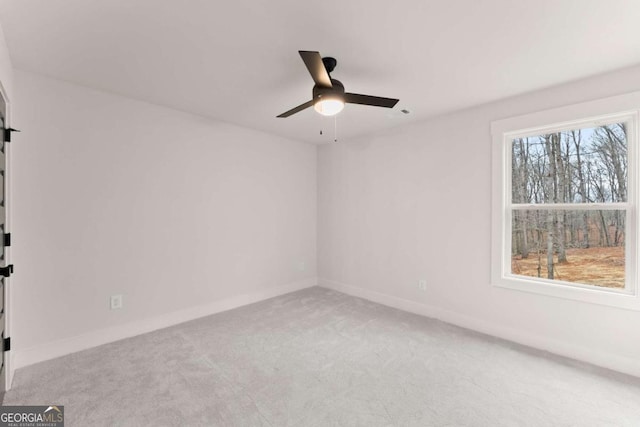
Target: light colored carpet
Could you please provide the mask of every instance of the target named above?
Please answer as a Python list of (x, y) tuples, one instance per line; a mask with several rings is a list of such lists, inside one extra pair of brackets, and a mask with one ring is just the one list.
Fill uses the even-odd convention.
[(322, 288), (311, 288), (134, 338), (113, 343), (18, 370), (12, 390), (5, 395), (5, 404), (64, 404), (67, 426), (494, 426), (640, 426), (640, 379), (554, 356)]

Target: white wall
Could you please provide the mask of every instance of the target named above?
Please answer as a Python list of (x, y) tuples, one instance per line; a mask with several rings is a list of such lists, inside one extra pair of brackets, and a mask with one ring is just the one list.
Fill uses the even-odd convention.
[(6, 94), (10, 101), (12, 100), (13, 90), (13, 69), (8, 48), (2, 28), (0, 26), (0, 83), (5, 91)]
[[(12, 143), (13, 213), (13, 261), (16, 269), (12, 284), (13, 347), (16, 367), (289, 291), (316, 284), (316, 147), (35, 75), (15, 71), (14, 125), (23, 130)], [(113, 294), (124, 294), (124, 309), (110, 312), (109, 297)]]
[[(512, 116), (633, 91), (640, 89), (640, 66), (458, 112), (415, 125), (400, 127), (380, 135), (321, 147), (318, 156), (318, 257), (320, 284), (478, 330), (640, 376), (640, 312), (555, 298), (492, 287), (490, 283), (491, 215), (491, 121)], [(427, 278), (428, 288), (425, 293), (417, 288), (417, 280)]]

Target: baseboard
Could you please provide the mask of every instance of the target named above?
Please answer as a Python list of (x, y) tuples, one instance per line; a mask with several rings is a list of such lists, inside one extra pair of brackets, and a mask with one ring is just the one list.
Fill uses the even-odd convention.
[(458, 326), (552, 353), (634, 376), (640, 377), (640, 360), (621, 356), (563, 342), (546, 337), (523, 333), (523, 331), (489, 322), (444, 309), (347, 284), (320, 278), (318, 280), (319, 286), (331, 289), (405, 311), (440, 320)]
[(248, 294), (243, 294), (210, 303), (142, 320), (102, 329), (24, 349), (12, 350), (12, 374), (17, 369), (37, 363), (66, 355), (101, 345), (168, 327), (199, 318), (229, 310), (285, 294), (317, 285), (317, 278), (310, 278), (300, 281)]

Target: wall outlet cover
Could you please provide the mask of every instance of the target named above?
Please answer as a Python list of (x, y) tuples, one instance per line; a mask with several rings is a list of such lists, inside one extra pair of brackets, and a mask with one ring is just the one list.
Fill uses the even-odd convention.
[(122, 294), (118, 294), (116, 295), (112, 295), (110, 298), (110, 306), (111, 310), (120, 309), (122, 308), (123, 304), (123, 298)]

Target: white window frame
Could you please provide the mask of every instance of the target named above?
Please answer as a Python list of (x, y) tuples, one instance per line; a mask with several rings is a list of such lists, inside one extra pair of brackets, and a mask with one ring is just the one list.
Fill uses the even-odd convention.
[[(640, 287), (638, 283), (638, 213), (639, 168), (638, 155), (640, 140), (640, 91), (627, 94), (538, 112), (491, 122), (491, 130), (493, 139), (492, 156), (492, 253), (491, 280), (494, 287), (502, 288), (640, 311)], [(516, 136), (535, 135), (574, 128), (609, 123), (622, 120), (628, 123), (627, 133), (628, 191), (627, 203), (605, 204), (589, 204), (589, 208), (600, 207), (607, 209), (626, 208), (625, 252), (625, 290), (618, 290), (511, 274), (511, 215), (513, 207), (511, 203), (511, 141)], [(576, 204), (558, 205), (544, 207), (576, 209)], [(541, 205), (530, 205), (537, 208)]]

